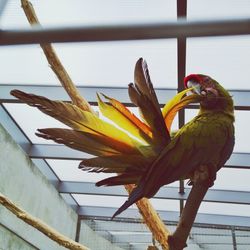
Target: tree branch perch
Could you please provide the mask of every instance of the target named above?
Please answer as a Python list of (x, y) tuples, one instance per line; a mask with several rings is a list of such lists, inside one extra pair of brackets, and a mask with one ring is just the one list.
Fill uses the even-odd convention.
[[(75, 105), (94, 114), (95, 113), (87, 101), (82, 97), (60, 61), (53, 48), (51, 44), (40, 44), (45, 54), (47, 59), (53, 70)], [(167, 239), (170, 233), (167, 229), (157, 213), (152, 206), (148, 199), (145, 198), (138, 202), (137, 203), (138, 208), (146, 224), (152, 232), (153, 236), (160, 244), (164, 250), (168, 250), (168, 244)], [(23, 9), (25, 13), (27, 18), (31, 25), (40, 25), (39, 21), (37, 17), (34, 9), (31, 3), (27, 0), (21, 0)], [(133, 185), (126, 185), (125, 187), (128, 192), (131, 192), (134, 187)]]
[[(186, 245), (186, 241), (192, 226), (201, 202), (209, 187), (206, 180), (199, 182), (195, 182), (190, 193), (180, 219), (180, 221), (175, 232), (170, 237), (170, 233), (157, 213), (152, 206), (148, 199), (144, 198), (136, 203), (141, 214), (146, 224), (151, 231), (154, 237), (160, 244), (164, 250), (182, 250)], [(40, 44), (52, 69), (57, 76), (65, 90), (66, 90), (73, 103), (79, 107), (94, 114), (95, 113), (87, 101), (82, 97), (68, 74), (59, 59), (51, 44)], [(40, 25), (39, 21), (31, 4), (28, 0), (21, 0), (24, 11), (31, 25)], [(126, 185), (125, 187), (129, 194), (133, 189), (135, 185)]]
[(52, 240), (56, 242), (60, 245), (72, 250), (88, 250), (90, 249), (78, 243), (58, 232), (54, 229), (39, 219), (29, 214), (28, 213), (17, 206), (11, 201), (1, 193), (0, 194), (0, 204), (1, 204), (19, 218), (25, 222), (38, 230), (44, 234)]

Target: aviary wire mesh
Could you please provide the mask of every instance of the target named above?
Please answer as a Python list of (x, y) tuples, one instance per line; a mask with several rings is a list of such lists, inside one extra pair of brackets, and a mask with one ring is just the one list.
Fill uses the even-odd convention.
[[(250, 229), (241, 227), (229, 227), (211, 225), (203, 226), (196, 224), (191, 231), (187, 244), (188, 244), (187, 250), (205, 249), (222, 250), (245, 250), (249, 249), (250, 243)], [(82, 220), (98, 234), (122, 249), (129, 250), (145, 250), (148, 246), (153, 244), (152, 234), (143, 223), (135, 222), (119, 221), (97, 220), (99, 219), (86, 220)], [(167, 223), (168, 227), (171, 231), (174, 231), (176, 224)], [(156, 246), (160, 248), (156, 242)]]

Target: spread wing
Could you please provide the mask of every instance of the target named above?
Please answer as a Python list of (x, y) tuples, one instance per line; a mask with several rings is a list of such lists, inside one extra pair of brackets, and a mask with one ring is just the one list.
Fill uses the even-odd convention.
[(170, 140), (170, 136), (164, 121), (162, 113), (150, 78), (146, 62), (141, 58), (137, 62), (135, 66), (134, 79), (135, 83), (133, 84), (131, 83), (128, 90), (131, 101), (138, 107), (140, 112), (143, 119), (149, 126), (152, 132), (153, 142), (156, 152), (159, 152)]

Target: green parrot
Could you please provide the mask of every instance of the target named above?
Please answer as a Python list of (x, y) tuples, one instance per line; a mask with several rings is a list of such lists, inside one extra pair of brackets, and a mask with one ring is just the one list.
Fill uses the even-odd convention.
[(176, 132), (173, 138), (166, 146), (145, 172), (135, 189), (133, 190), (128, 199), (117, 211), (112, 217), (115, 217), (134, 203), (144, 197), (152, 198), (162, 186), (181, 179), (191, 178), (191, 181), (196, 178), (196, 173), (205, 169), (208, 171), (208, 185), (212, 186), (216, 177), (216, 173), (225, 163), (232, 153), (235, 141), (234, 136), (234, 111), (233, 100), (227, 91), (217, 82), (209, 76), (198, 74), (191, 74), (184, 79), (185, 87), (193, 87), (192, 94), (197, 94), (203, 97), (200, 102), (200, 109), (198, 115)]
[[(136, 62), (134, 74), (134, 83), (129, 84), (128, 92), (131, 100), (139, 109), (141, 117), (136, 116), (125, 106), (117, 100), (102, 94), (107, 102), (102, 101), (101, 95), (97, 95), (99, 108), (102, 114), (114, 122), (116, 126), (101, 119), (98, 116), (71, 103), (51, 100), (44, 97), (26, 93), (19, 90), (12, 90), (11, 94), (28, 104), (37, 108), (46, 114), (66, 124), (69, 128), (50, 128), (38, 129), (37, 136), (63, 144), (74, 149), (94, 155), (95, 157), (82, 160), (79, 166), (83, 171), (94, 172), (114, 173), (118, 175), (107, 178), (96, 183), (97, 186), (108, 186), (132, 184), (136, 185), (128, 199), (118, 210), (113, 217), (119, 214), (134, 203), (144, 197), (150, 198), (154, 196), (160, 187), (180, 179), (191, 179), (190, 183), (199, 181), (206, 174), (211, 187), (216, 177), (216, 173), (224, 164), (231, 154), (234, 146), (234, 111), (233, 100), (227, 91), (217, 82), (208, 76), (197, 74), (188, 75), (184, 80), (186, 89), (175, 96), (161, 109), (151, 81), (146, 61), (141, 58)], [(171, 126), (176, 113), (191, 103), (200, 103), (200, 110), (197, 116), (174, 134), (171, 130)]]

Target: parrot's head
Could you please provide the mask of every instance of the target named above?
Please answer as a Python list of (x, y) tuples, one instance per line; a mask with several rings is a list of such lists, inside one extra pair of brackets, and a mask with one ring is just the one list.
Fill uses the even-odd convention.
[(202, 97), (200, 102), (201, 108), (202, 110), (223, 111), (229, 113), (233, 113), (234, 107), (232, 98), (227, 90), (226, 90), (216, 81), (210, 77), (206, 75), (198, 74), (191, 74), (184, 78), (184, 84), (186, 88), (193, 88), (192, 90), (192, 94), (197, 94), (201, 96)]

